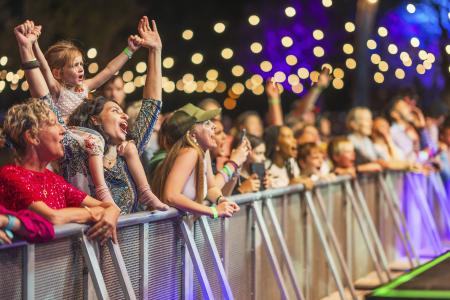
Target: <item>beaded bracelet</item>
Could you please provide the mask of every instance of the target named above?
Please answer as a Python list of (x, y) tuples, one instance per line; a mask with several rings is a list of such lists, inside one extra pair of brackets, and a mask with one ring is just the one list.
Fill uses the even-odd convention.
[(131, 59), (133, 55), (133, 53), (127, 46), (123, 51), (123, 53), (129, 58), (127, 59)]
[(215, 202), (217, 206), (220, 202), (219, 202), (222, 197), (223, 199), (223, 195), (219, 195), (216, 199)]
[(224, 163), (227, 164), (231, 164), (234, 168), (235, 172), (237, 172), (235, 171), (239, 169), (237, 168), (239, 168), (237, 163), (235, 161), (231, 160), (228, 160)]
[(38, 60), (35, 59), (33, 60), (21, 63), (21, 67), (23, 70), (27, 70), (35, 68), (39, 68), (41, 64), (40, 63)]

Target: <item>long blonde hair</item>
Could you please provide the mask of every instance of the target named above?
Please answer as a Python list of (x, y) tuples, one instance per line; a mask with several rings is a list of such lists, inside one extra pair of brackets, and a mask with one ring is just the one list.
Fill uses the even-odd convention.
[(164, 193), (164, 188), (166, 184), (167, 178), (174, 165), (175, 160), (183, 148), (192, 148), (196, 150), (197, 154), (197, 161), (195, 167), (195, 177), (196, 199), (192, 199), (198, 203), (202, 204), (205, 196), (204, 193), (204, 178), (205, 174), (204, 161), (205, 153), (190, 135), (190, 131), (187, 131), (182, 138), (177, 141), (170, 149), (162, 163), (159, 164), (154, 173), (153, 178), (151, 178), (151, 186), (153, 191), (157, 197), (166, 203), (167, 199)]

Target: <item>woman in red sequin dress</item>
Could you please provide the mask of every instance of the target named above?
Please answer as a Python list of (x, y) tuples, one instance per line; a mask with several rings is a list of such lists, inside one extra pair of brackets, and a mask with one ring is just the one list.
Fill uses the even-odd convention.
[[(31, 210), (39, 214), (54, 224), (63, 224), (72, 222), (79, 223), (95, 223), (88, 232), (89, 238), (97, 238), (103, 243), (111, 236), (116, 241), (116, 225), (120, 210), (113, 202), (101, 202), (76, 189), (59, 176), (45, 168), (48, 164), (64, 156), (64, 149), (61, 143), (65, 130), (57, 121), (56, 116), (42, 100), (32, 99), (25, 103), (15, 105), (9, 109), (5, 117), (4, 126), (4, 134), (13, 147), (17, 156), (15, 165), (7, 165), (0, 168), (0, 204), (12, 211), (27, 209)], [(36, 69), (30, 69), (25, 71), (32, 77)], [(29, 61), (25, 53), (21, 53), (23, 62)]]

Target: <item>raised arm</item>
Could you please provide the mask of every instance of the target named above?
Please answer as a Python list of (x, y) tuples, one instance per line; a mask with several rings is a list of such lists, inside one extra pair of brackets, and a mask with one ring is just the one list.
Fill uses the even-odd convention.
[(140, 46), (141, 40), (139, 36), (135, 35), (130, 35), (128, 39), (128, 47), (107, 64), (107, 66), (95, 76), (93, 78), (85, 80), (84, 84), (87, 86), (88, 90), (96, 89), (103, 85), (107, 81), (117, 72), (121, 69), (126, 62), (130, 59), (134, 52), (138, 50)]
[(33, 51), (36, 57), (40, 64), (40, 69), (42, 73), (52, 96), (57, 97), (59, 96), (61, 86), (57, 80), (55, 79), (46, 59), (38, 43), (38, 39), (41, 33), (42, 26), (34, 26), (33, 34), (34, 32), (36, 39), (33, 44)]
[(29, 85), (31, 96), (37, 98), (41, 98), (49, 94), (49, 90), (45, 80), (39, 68), (39, 63), (36, 58), (33, 52), (33, 43), (37, 38), (36, 32), (33, 32), (34, 25), (31, 21), (27, 21), (22, 24), (15, 27), (14, 32), (18, 45), (22, 66), (24, 70), (27, 81)]
[(143, 91), (143, 103), (134, 125), (132, 132), (139, 154), (141, 155), (152, 134), (153, 128), (161, 110), (162, 86), (161, 55), (162, 43), (157, 30), (156, 23), (152, 20), (152, 28), (150, 28), (148, 18), (144, 17), (139, 21), (138, 31), (142, 40), (142, 46), (148, 48), (147, 73), (146, 80)]
[(324, 68), (321, 72), (319, 76), (318, 82), (310, 89), (308, 91), (305, 96), (298, 100), (293, 112), (294, 115), (300, 117), (304, 114), (313, 110), (316, 102), (324, 89), (327, 88), (331, 80), (330, 70), (328, 68)]
[(283, 124), (283, 114), (279, 90), (276, 81), (275, 83), (272, 79), (267, 81), (266, 86), (266, 93), (268, 97), (269, 110), (268, 111), (269, 115), (269, 119), (270, 125), (282, 126)]

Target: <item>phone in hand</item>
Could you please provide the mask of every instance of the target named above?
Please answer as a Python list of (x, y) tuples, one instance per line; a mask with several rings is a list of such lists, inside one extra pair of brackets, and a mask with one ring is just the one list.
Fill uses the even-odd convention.
[(251, 163), (250, 166), (250, 174), (257, 174), (259, 179), (261, 183), (260, 187), (260, 191), (264, 190), (265, 188), (263, 182), (264, 184), (265, 172), (265, 167), (264, 163)]
[(241, 131), (241, 138), (240, 143), (241, 145), (246, 137), (246, 130), (244, 127)]

